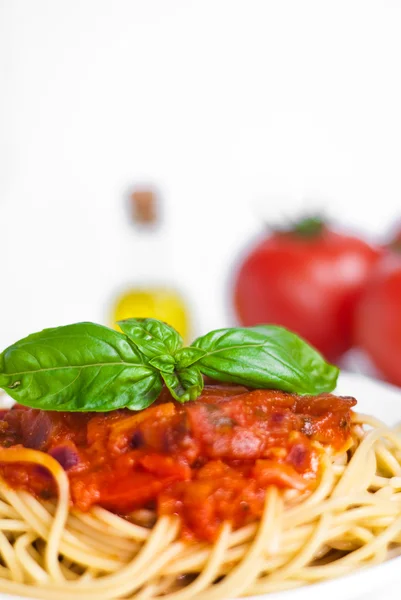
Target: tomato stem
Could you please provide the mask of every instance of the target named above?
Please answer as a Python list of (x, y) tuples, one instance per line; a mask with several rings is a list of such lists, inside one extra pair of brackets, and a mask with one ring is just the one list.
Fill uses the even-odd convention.
[(397, 253), (401, 253), (401, 238), (398, 238), (391, 242), (388, 246), (391, 250)]
[(298, 221), (291, 222), (289, 227), (279, 229), (275, 229), (276, 233), (288, 235), (288, 234), (304, 239), (313, 239), (319, 237), (322, 233), (325, 227), (325, 221), (321, 217), (317, 216), (308, 216), (310, 217), (305, 217)]
[(324, 223), (321, 218), (317, 217), (308, 217), (303, 219), (296, 224), (294, 228), (294, 233), (302, 237), (310, 238), (319, 236), (322, 232), (324, 227)]

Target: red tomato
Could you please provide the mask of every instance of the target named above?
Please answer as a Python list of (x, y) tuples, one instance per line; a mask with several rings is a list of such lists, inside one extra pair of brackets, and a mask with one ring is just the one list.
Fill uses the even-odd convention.
[(260, 242), (244, 260), (237, 274), (235, 284), (235, 308), (240, 324), (247, 326), (269, 323), (285, 326), (299, 334), (319, 350), (330, 360), (335, 361), (352, 345), (352, 326), (354, 310), (372, 267), (378, 258), (379, 252), (360, 239), (337, 233), (315, 220), (308, 220), (313, 227), (308, 230), (306, 220), (291, 232), (276, 232)]
[(374, 270), (370, 281), (362, 297), (356, 312), (355, 321), (355, 341), (369, 356), (375, 365), (389, 381), (401, 387), (401, 255), (394, 252), (387, 255), (382, 259)]

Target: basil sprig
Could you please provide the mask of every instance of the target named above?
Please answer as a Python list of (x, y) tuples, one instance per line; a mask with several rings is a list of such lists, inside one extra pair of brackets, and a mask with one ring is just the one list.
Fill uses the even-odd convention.
[(184, 402), (196, 399), (203, 391), (203, 374), (220, 381), (237, 383), (253, 388), (271, 388), (302, 394), (314, 394), (332, 391), (336, 384), (338, 369), (324, 361), (321, 355), (298, 336), (279, 326), (265, 325), (252, 328), (232, 328), (216, 330), (198, 338), (190, 347), (183, 347), (182, 338), (174, 328), (156, 319), (130, 319), (119, 322), (122, 333), (94, 323), (80, 323), (44, 330), (26, 337), (7, 348), (0, 356), (0, 387), (19, 403), (44, 410), (75, 411), (108, 411), (125, 407), (134, 410), (144, 409), (156, 400), (164, 383), (177, 401)]

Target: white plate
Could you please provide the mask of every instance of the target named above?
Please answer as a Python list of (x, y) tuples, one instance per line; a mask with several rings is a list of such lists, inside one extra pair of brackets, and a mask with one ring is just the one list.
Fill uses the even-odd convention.
[[(325, 600), (333, 598), (340, 600), (350, 600), (358, 598), (362, 598), (380, 588), (384, 585), (388, 586), (397, 582), (401, 585), (401, 556), (389, 560), (382, 564), (371, 568), (361, 569), (350, 575), (307, 586), (294, 590), (260, 596), (254, 596), (251, 600)], [(336, 390), (339, 394), (355, 396), (358, 401), (357, 411), (373, 415), (390, 425), (401, 422), (401, 390), (385, 383), (376, 381), (360, 375), (344, 373), (340, 377), (339, 384)], [(33, 600), (27, 597), (22, 598), (14, 596), (0, 594), (0, 600)], [(380, 593), (377, 598), (387, 598), (387, 596)]]

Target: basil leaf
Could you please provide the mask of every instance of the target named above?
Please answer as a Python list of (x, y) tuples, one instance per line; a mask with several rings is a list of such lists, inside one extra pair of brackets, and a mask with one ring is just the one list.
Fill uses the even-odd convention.
[[(248, 329), (265, 335), (279, 347), (282, 353), (283, 357), (285, 356), (301, 369), (307, 373), (310, 379), (314, 381), (315, 385), (318, 380), (323, 381), (324, 388), (322, 392), (332, 391), (336, 385), (339, 372), (338, 368), (326, 362), (319, 352), (302, 338), (281, 326), (273, 325), (258, 325)], [(329, 388), (331, 389), (326, 389), (326, 383)]]
[(194, 367), (190, 367), (188, 368), (174, 371), (174, 373), (166, 373), (162, 372), (162, 376), (167, 387), (174, 398), (180, 402), (184, 402), (196, 399), (201, 393), (204, 387), (204, 383), (202, 375), (198, 368)]
[(135, 319), (133, 318), (117, 322), (121, 329), (145, 356), (149, 358), (167, 354), (174, 355), (176, 351), (182, 347), (183, 341), (178, 332), (171, 326), (161, 321), (151, 318)]
[(129, 319), (120, 323), (124, 334), (93, 323), (82, 323), (46, 330), (31, 335), (10, 346), (0, 356), (0, 385), (17, 401), (25, 405), (46, 410), (81, 411), (107, 411), (124, 407), (139, 410), (148, 407), (159, 395), (164, 381), (175, 399), (181, 402), (197, 399), (203, 388), (203, 373), (217, 380), (237, 383), (256, 388), (275, 388), (290, 392), (311, 394), (334, 390), (338, 373), (337, 368), (325, 362), (321, 355), (298, 336), (278, 326), (264, 325), (251, 328), (238, 328), (217, 330), (197, 339), (190, 348), (182, 348), (182, 339), (171, 326), (153, 319)]
[(204, 356), (205, 351), (194, 347), (186, 347), (178, 350), (174, 357), (176, 362), (177, 368), (185, 368), (190, 366), (197, 362), (200, 358)]
[[(137, 411), (142, 410), (150, 406), (158, 397), (162, 391), (163, 381), (159, 372), (152, 370), (152, 372), (147, 376), (137, 381), (130, 390), (133, 399), (123, 407)], [(114, 408), (101, 408), (102, 412), (106, 412)], [(84, 411), (90, 410), (85, 408)]]
[(163, 372), (172, 373), (174, 372), (176, 364), (174, 358), (169, 355), (159, 355), (150, 360), (149, 364), (158, 370)]
[(0, 386), (19, 403), (46, 410), (79, 411), (107, 411), (124, 407), (138, 410), (149, 406), (157, 397), (161, 391), (162, 381), (160, 374), (148, 364), (145, 357), (123, 334), (105, 327), (91, 323), (78, 323), (57, 328), (49, 329), (31, 335), (10, 346), (0, 356)]
[(262, 328), (237, 328), (216, 330), (198, 339), (191, 345), (205, 351), (205, 355), (195, 364), (201, 372), (217, 380), (236, 383), (255, 388), (272, 388), (302, 394), (314, 394), (333, 391), (338, 375), (338, 368), (327, 363), (318, 353), (299, 337), (282, 328), (264, 325)]

